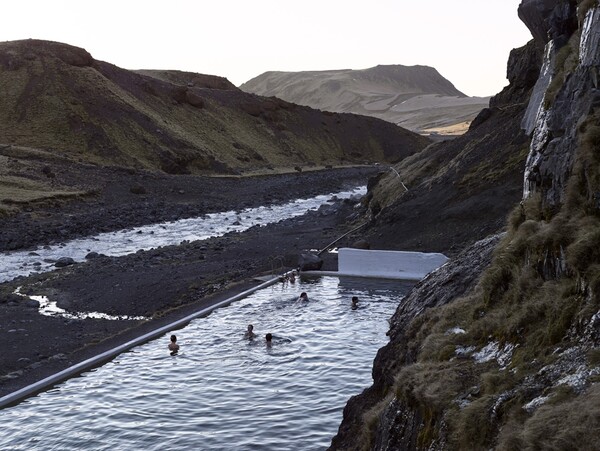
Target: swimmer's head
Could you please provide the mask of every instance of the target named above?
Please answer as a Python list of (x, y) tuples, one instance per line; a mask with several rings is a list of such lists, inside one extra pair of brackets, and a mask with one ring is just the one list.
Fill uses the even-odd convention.
[(271, 333), (267, 333), (265, 337), (265, 338), (267, 342), (271, 342), (272, 340), (272, 335)]
[(251, 324), (249, 324), (247, 328), (248, 332), (252, 332), (253, 330), (253, 325)]
[(177, 339), (176, 335), (171, 335), (170, 340), (170, 341), (174, 343), (175, 341), (176, 343)]

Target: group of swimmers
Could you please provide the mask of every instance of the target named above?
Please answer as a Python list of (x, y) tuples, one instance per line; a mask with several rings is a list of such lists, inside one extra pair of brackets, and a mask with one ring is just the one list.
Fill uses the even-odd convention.
[[(177, 339), (176, 335), (171, 335), (170, 340), (168, 347), (171, 356), (177, 355), (180, 347), (177, 343)], [(253, 332), (254, 327), (251, 323), (247, 326), (247, 330), (244, 334), (244, 338), (252, 340), (258, 336)], [(272, 344), (273, 335), (270, 333), (266, 333), (265, 338), (266, 347), (270, 347)], [(357, 296), (353, 296), (351, 300), (351, 307), (354, 311), (358, 308), (358, 304), (359, 300)], [(296, 302), (308, 302), (308, 296), (306, 292), (302, 292)]]

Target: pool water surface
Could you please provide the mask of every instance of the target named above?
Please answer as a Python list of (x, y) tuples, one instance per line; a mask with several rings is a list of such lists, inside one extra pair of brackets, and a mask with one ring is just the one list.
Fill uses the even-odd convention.
[[(175, 333), (181, 348), (178, 356), (170, 356), (167, 348), (170, 334), (120, 355), (110, 362), (13, 407), (0, 410), (0, 421), (3, 426), (0, 442), (1, 450), (83, 450), (321, 450), (327, 448), (341, 421), (343, 408), (349, 397), (359, 393), (372, 383), (371, 368), (377, 350), (387, 342), (388, 320), (413, 284), (409, 282), (350, 278), (320, 277), (271, 286), (197, 320)], [(243, 337), (250, 322), (258, 336), (253, 341)], [(263, 338), (267, 332), (274, 334), (273, 344), (269, 347)], [(351, 296), (359, 296), (359, 309), (351, 309)], [(309, 302), (297, 302), (301, 291), (308, 292)]]

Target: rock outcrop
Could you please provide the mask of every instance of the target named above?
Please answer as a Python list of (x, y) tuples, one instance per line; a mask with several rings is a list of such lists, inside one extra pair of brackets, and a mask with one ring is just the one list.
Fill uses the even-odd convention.
[[(390, 343), (377, 353), (373, 370), (374, 385), (349, 401), (337, 436), (333, 439), (331, 449), (357, 450), (444, 449), (594, 449), (600, 424), (599, 392), (600, 360), (600, 209), (600, 99), (596, 80), (599, 66), (600, 3), (596, 1), (563, 1), (523, 0), (518, 13), (534, 34), (536, 48), (546, 47), (543, 65), (522, 123), (532, 138), (526, 165), (523, 202), (511, 212), (505, 235), (482, 243), (454, 260), (453, 264), (418, 285), (394, 315), (390, 329)], [(517, 79), (531, 79), (532, 72), (526, 63), (513, 72)], [(519, 90), (518, 83), (511, 82), (511, 89)], [(506, 91), (497, 98), (511, 97)]]
[[(546, 18), (544, 22), (550, 23), (549, 36), (557, 36), (546, 43), (543, 78), (548, 80), (538, 86), (543, 95), (536, 95), (529, 106), (529, 112), (535, 115), (534, 127), (530, 129), (527, 117), (524, 125), (533, 136), (525, 171), (524, 197), (528, 198), (536, 192), (540, 193), (546, 207), (555, 208), (565, 202), (566, 185), (573, 166), (575, 153), (572, 149), (578, 139), (579, 127), (600, 103), (600, 92), (598, 85), (598, 67), (600, 63), (600, 56), (598, 50), (598, 30), (600, 26), (600, 15), (595, 8), (588, 12), (578, 33), (570, 35), (570, 40), (566, 40), (564, 31), (569, 29), (575, 15), (573, 6), (570, 15), (564, 15), (569, 3), (563, 2), (550, 11), (543, 9), (537, 14)], [(536, 2), (523, 2), (527, 5)]]

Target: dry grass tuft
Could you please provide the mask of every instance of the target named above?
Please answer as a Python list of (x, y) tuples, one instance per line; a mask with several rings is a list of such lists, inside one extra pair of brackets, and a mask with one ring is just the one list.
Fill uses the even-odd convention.
[(591, 8), (599, 6), (597, 0), (579, 0), (578, 3), (578, 19), (580, 23), (582, 23), (587, 13)]
[(512, 422), (509, 427), (504, 427), (500, 436), (498, 446), (499, 450), (520, 449), (571, 450), (597, 449), (595, 432), (600, 430), (600, 416), (596, 413), (600, 402), (600, 384), (594, 384), (585, 392), (577, 396), (565, 390), (559, 391), (552, 397), (550, 401), (536, 410), (533, 415), (524, 417), (522, 423)]

